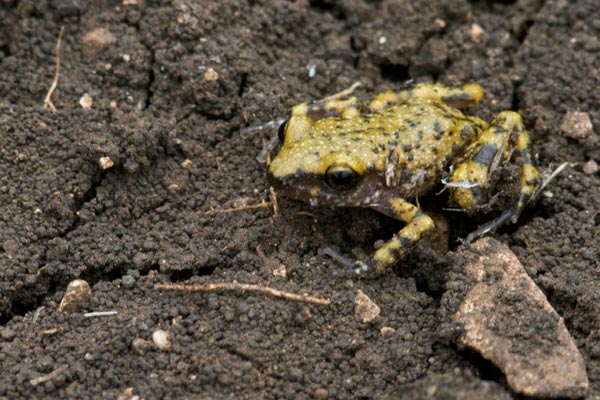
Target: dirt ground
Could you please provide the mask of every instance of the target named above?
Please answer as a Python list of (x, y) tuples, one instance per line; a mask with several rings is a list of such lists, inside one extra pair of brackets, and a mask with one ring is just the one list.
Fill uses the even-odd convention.
[[(413, 1), (394, 0), (156, 1), (0, 0), (0, 335), (0, 398), (133, 398), (354, 398), (435, 398), (444, 399), (515, 398), (500, 371), (476, 354), (457, 347), (440, 332), (444, 316), (439, 310), (449, 271), (460, 262), (456, 239), (493, 215), (465, 222), (463, 216), (449, 213), (451, 251), (445, 255), (424, 242), (394, 270), (373, 279), (334, 279), (330, 271), (340, 267), (316, 255), (319, 247), (327, 244), (359, 257), (370, 254), (374, 241), (389, 237), (401, 224), (371, 211), (311, 207), (280, 198), (281, 217), (274, 218), (272, 208), (211, 214), (206, 211), (269, 201), (265, 166), (254, 160), (266, 137), (240, 135), (239, 128), (283, 116), (291, 105), (332, 94), (361, 81), (360, 94), (371, 94), (399, 86), (409, 79), (457, 84), (476, 82), (486, 89), (486, 98), (474, 114), (487, 119), (506, 108), (519, 111), (527, 120), (541, 169), (567, 161), (572, 163), (525, 212), (518, 225), (503, 228), (494, 236), (509, 246), (561, 316), (585, 359), (590, 383), (588, 398), (600, 398), (600, 177), (583, 169), (584, 162), (600, 159), (600, 146), (596, 136), (573, 140), (559, 129), (567, 111), (584, 111), (600, 130), (600, 11), (595, 0)], [(331, 299), (331, 306), (311, 305), (248, 293), (176, 293), (155, 291), (154, 283), (235, 282), (256, 284)], [(93, 317), (55, 313), (68, 283), (75, 278), (86, 279), (94, 295), (83, 311), (118, 311), (117, 315)], [(359, 288), (379, 305), (382, 314), (369, 324), (354, 316), (354, 298)], [(59, 82), (51, 98), (57, 113), (42, 106), (55, 74), (57, 35), (64, 24)], [(171, 348), (160, 352), (149, 342), (156, 329), (168, 331)], [(427, 202), (441, 210), (447, 199), (433, 195)], [(53, 378), (38, 384), (35, 379), (58, 370)]]

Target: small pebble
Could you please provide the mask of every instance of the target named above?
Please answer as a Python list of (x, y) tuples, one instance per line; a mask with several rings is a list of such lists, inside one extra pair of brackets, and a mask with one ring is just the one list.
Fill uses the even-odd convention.
[(159, 350), (164, 351), (168, 350), (171, 346), (171, 342), (169, 340), (169, 336), (168, 332), (159, 329), (159, 330), (154, 331), (152, 335), (152, 340), (155, 345)]
[(475, 24), (472, 24), (470, 29), (469, 31), (469, 35), (472, 42), (477, 43), (481, 42), (482, 39), (485, 34), (485, 32), (483, 28), (478, 24), (474, 23)]
[(0, 331), (0, 336), (3, 340), (8, 341), (12, 341), (15, 336), (15, 332), (12, 329), (8, 328), (2, 328)]
[(106, 170), (110, 168), (114, 165), (114, 163), (110, 157), (100, 157), (100, 160), (99, 158), (98, 163), (103, 170)]
[(91, 300), (92, 294), (89, 284), (85, 281), (80, 279), (76, 279), (69, 283), (66, 289), (65, 293), (57, 310), (58, 313), (73, 313), (78, 312), (83, 304), (88, 302)]
[(117, 37), (113, 34), (106, 28), (98, 28), (89, 32), (83, 36), (82, 41), (82, 51), (84, 55), (89, 58), (96, 56), (105, 51), (109, 46), (117, 42)]
[(584, 112), (574, 111), (568, 111), (565, 115), (560, 126), (561, 131), (562, 131), (569, 137), (575, 139), (582, 139), (587, 137), (593, 134), (593, 127), (592, 123), (588, 114)]
[(93, 102), (93, 98), (87, 93), (86, 93), (80, 98), (79, 103), (83, 109), (90, 109), (92, 106)]
[(217, 72), (212, 68), (208, 68), (204, 74), (203, 80), (205, 81), (209, 81), (209, 82), (218, 80), (219, 76)]
[(129, 275), (124, 275), (121, 279), (121, 283), (123, 287), (128, 288), (130, 288), (134, 286), (135, 284), (135, 279), (133, 276)]
[(329, 398), (329, 394), (327, 389), (325, 388), (316, 388), (314, 392), (314, 398), (320, 400), (326, 400)]
[(287, 271), (285, 265), (281, 264), (280, 265), (272, 271), (273, 275), (284, 278), (287, 276)]
[(152, 343), (147, 340), (140, 338), (134, 338), (131, 343), (131, 347), (138, 355), (142, 355), (149, 349), (152, 344)]
[(180, 163), (180, 167), (184, 169), (187, 169), (192, 166), (193, 163), (192, 160), (188, 159), (186, 159)]
[(584, 163), (582, 168), (584, 173), (591, 175), (595, 173), (599, 170), (599, 166), (595, 160), (590, 159), (585, 163)]
[(386, 327), (382, 327), (380, 330), (381, 335), (384, 337), (388, 336), (396, 332), (397, 331), (393, 328), (385, 326)]
[(355, 297), (354, 304), (354, 311), (355, 315), (361, 319), (363, 323), (368, 323), (374, 320), (380, 313), (380, 307), (374, 302), (363, 292), (359, 289)]

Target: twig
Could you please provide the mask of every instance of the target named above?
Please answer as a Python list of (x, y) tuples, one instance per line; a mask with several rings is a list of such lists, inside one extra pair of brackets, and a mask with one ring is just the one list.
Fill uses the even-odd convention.
[(335, 100), (349, 95), (353, 93), (355, 89), (362, 85), (361, 84), (361, 83), (362, 82), (358, 81), (353, 83), (350, 87), (332, 95), (326, 97), (322, 100)]
[(273, 206), (273, 209), (274, 217), (279, 217), (280, 215), (276, 192), (272, 186), (270, 187), (269, 188), (269, 197)]
[(262, 250), (260, 245), (259, 243), (256, 247), (256, 252), (263, 264), (266, 264), (268, 260), (266, 256)]
[(328, 299), (318, 298), (310, 296), (294, 294), (263, 286), (251, 284), (242, 284), (234, 282), (235, 283), (215, 283), (192, 285), (170, 284), (155, 284), (153, 289), (160, 290), (175, 291), (196, 292), (229, 291), (255, 292), (289, 300), (320, 305), (328, 305), (332, 302)]
[(44, 306), (41, 306), (37, 308), (33, 314), (32, 321), (32, 323), (36, 323), (41, 313), (45, 308)]
[(270, 202), (266, 202), (262, 201), (261, 203), (252, 205), (246, 205), (244, 206), (227, 209), (217, 209), (209, 210), (205, 212), (205, 215), (208, 215), (220, 213), (229, 213), (247, 210), (262, 208), (267, 208), (271, 206), (273, 204)]
[(30, 384), (34, 386), (36, 386), (39, 384), (47, 382), (52, 380), (68, 369), (68, 365), (64, 365), (51, 372), (47, 374), (30, 380)]
[(315, 213), (314, 215), (313, 213), (306, 211), (299, 211), (294, 214), (295, 215), (300, 216), (304, 216), (316, 219)]
[(54, 114), (57, 110), (51, 100), (52, 95), (57, 86), (58, 82), (60, 66), (60, 49), (62, 41), (64, 30), (64, 24), (60, 30), (56, 46), (56, 62), (55, 75), (53, 81), (44, 101), (44, 108), (50, 108)]
[(114, 310), (112, 311), (106, 311), (94, 312), (84, 313), (83, 316), (87, 318), (92, 317), (108, 316), (117, 315), (118, 313), (118, 311)]
[(572, 166), (569, 162), (565, 162), (560, 165), (548, 176), (544, 179), (540, 185), (536, 188), (531, 197), (531, 198), (530, 202), (535, 201), (549, 183), (557, 177), (566, 167), (571, 165)]
[(60, 329), (56, 327), (53, 327), (55, 328), (46, 329), (39, 332), (40, 335), (43, 336), (51, 336), (60, 332)]

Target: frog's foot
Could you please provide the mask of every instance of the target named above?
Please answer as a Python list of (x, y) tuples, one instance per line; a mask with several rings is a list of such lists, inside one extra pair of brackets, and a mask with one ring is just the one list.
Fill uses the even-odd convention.
[(513, 216), (513, 210), (505, 210), (501, 215), (494, 219), (486, 223), (480, 227), (476, 230), (467, 235), (467, 237), (463, 240), (461, 240), (462, 243), (467, 244), (471, 243), (477, 239), (483, 237), (492, 232), (502, 225)]
[(449, 185), (454, 202), (468, 212), (476, 210), (486, 199), (486, 192), (488, 180), (501, 161), (510, 158), (513, 148), (519, 151), (523, 162), (521, 174), (520, 189), (518, 200), (512, 210), (506, 211), (500, 216), (469, 235), (470, 240), (488, 233), (510, 219), (513, 223), (517, 221), (523, 209), (527, 205), (540, 181), (538, 172), (534, 165), (530, 148), (530, 140), (527, 132), (524, 128), (521, 116), (517, 113), (510, 111), (506, 111), (499, 114), (486, 130), (475, 141), (467, 156), (465, 161), (457, 166), (452, 175), (453, 184)]
[(279, 131), (284, 128), (288, 118), (278, 118), (280, 119), (273, 120), (263, 124), (250, 126), (240, 129), (241, 136), (244, 138), (248, 138), (259, 133), (272, 133), (271, 137), (265, 146), (257, 156), (256, 159), (261, 163), (265, 163), (270, 153), (280, 142), (279, 136)]
[(355, 276), (366, 275), (373, 271), (373, 269), (370, 264), (357, 260), (352, 259), (341, 254), (333, 249), (329, 247), (320, 247), (318, 251), (320, 255), (328, 256), (338, 263), (347, 268), (342, 270), (337, 270), (332, 273), (333, 277)]
[(474, 84), (469, 84), (458, 87), (451, 87), (440, 84), (428, 83), (420, 83), (408, 89), (395, 92), (391, 90), (375, 96), (369, 104), (369, 109), (375, 112), (379, 112), (390, 105), (403, 103), (416, 98), (436, 100), (443, 102), (455, 108), (468, 108), (477, 106), (483, 95), (483, 91), (480, 85)]

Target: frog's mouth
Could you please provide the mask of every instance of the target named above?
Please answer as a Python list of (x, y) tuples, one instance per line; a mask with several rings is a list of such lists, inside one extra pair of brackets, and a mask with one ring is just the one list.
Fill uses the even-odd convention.
[(268, 177), (271, 184), (277, 193), (290, 198), (307, 202), (313, 206), (322, 205), (334, 205), (342, 207), (368, 207), (373, 206), (382, 201), (384, 196), (390, 195), (389, 190), (382, 190), (381, 180), (370, 174), (365, 174), (354, 188), (346, 190), (337, 190), (329, 186), (324, 175), (303, 173), (284, 176), (275, 178), (269, 171)]

